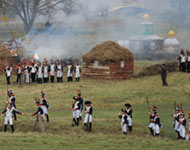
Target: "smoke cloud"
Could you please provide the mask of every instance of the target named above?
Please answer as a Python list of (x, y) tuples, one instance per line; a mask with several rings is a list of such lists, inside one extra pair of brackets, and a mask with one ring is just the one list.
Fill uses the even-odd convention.
[[(35, 26), (31, 33), (27, 35), (26, 39), (23, 44), (25, 48), (29, 51), (36, 51), (39, 55), (41, 59), (46, 58), (65, 58), (66, 56), (70, 56), (79, 57), (83, 54), (87, 52), (93, 47), (97, 44), (101, 43), (107, 40), (112, 40), (117, 42), (119, 40), (126, 40), (131, 37), (139, 34), (139, 25), (143, 20), (142, 16), (146, 12), (150, 14), (151, 20), (155, 23), (156, 33), (160, 36), (167, 38), (167, 32), (172, 28), (179, 32), (180, 30), (178, 24), (179, 22), (174, 19), (173, 16), (174, 11), (171, 5), (171, 0), (104, 0), (77, 0), (80, 6), (76, 13), (67, 16), (62, 11), (58, 11), (52, 14), (52, 17), (50, 18), (39, 16), (35, 23)], [(121, 5), (120, 4), (125, 2), (129, 3), (126, 5), (134, 6), (139, 4), (145, 8), (128, 8), (118, 9)], [(48, 18), (52, 26), (50, 30), (46, 30), (44, 25), (46, 22)], [(177, 38), (181, 39), (180, 38), (180, 34), (177, 34)], [(112, 10), (117, 9), (114, 11)]]

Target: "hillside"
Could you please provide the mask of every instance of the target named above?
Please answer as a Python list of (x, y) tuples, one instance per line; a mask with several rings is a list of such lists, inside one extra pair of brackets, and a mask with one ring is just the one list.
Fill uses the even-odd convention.
[[(36, 84), (18, 86), (18, 85), (13, 84), (7, 88), (11, 89), (15, 92), (17, 99), (17, 109), (24, 112), (24, 116), (18, 116), (18, 121), (14, 122), (16, 130), (14, 134), (8, 133), (0, 133), (0, 149), (5, 150), (9, 150), (11, 149), (18, 150), (22, 149), (27, 150), (64, 150), (87, 150), (91, 149), (96, 150), (114, 150), (118, 149), (123, 150), (127, 149), (134, 150), (140, 149), (151, 150), (168, 150), (179, 149), (188, 150), (189, 142), (177, 141), (175, 138), (175, 134), (172, 129), (173, 120), (171, 116), (173, 112), (173, 106), (174, 100), (178, 103), (182, 102), (185, 112), (190, 111), (189, 94), (190, 86), (190, 75), (177, 72), (175, 73), (169, 73), (168, 78), (169, 87), (162, 87), (160, 77), (159, 75), (155, 76), (133, 79), (126, 81), (101, 81), (84, 79), (79, 83), (69, 83), (65, 82), (60, 84), (44, 84), (40, 85)], [(91, 100), (94, 108), (93, 121), (93, 132), (90, 134), (83, 131), (83, 123), (78, 127), (72, 127), (71, 124), (71, 109), (72, 97), (76, 95), (77, 88), (81, 89), (84, 100)], [(46, 133), (33, 132), (33, 122), (34, 118), (30, 115), (37, 110), (34, 101), (34, 97), (40, 97), (40, 93), (42, 90), (46, 92), (48, 101), (50, 105), (49, 113), (50, 117), (50, 123), (46, 125)], [(158, 110), (160, 114), (163, 127), (161, 130), (161, 138), (152, 138), (149, 133), (148, 126), (148, 109), (146, 101), (146, 96), (148, 95), (150, 103), (158, 106)], [(126, 102), (131, 103), (134, 111), (133, 116), (134, 120), (134, 130), (132, 135), (123, 136), (120, 128), (120, 122), (117, 115)], [(2, 111), (4, 107), (4, 101), (6, 98), (6, 89), (5, 76), (0, 76), (0, 110)], [(136, 72), (142, 69), (142, 65), (148, 65), (152, 62), (137, 62), (135, 68)]]

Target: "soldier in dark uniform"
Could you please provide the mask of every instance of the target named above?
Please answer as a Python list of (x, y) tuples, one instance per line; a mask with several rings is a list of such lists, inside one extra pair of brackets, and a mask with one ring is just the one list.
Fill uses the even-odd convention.
[(42, 109), (45, 109), (43, 110), (46, 117), (47, 122), (49, 122), (49, 118), (48, 111), (49, 105), (46, 98), (46, 94), (42, 91), (41, 92), (42, 102), (42, 106), (45, 106), (45, 108), (42, 107)]
[[(10, 91), (7, 91), (7, 94), (9, 98), (9, 102), (7, 103), (10, 103), (12, 106), (13, 107), (16, 109), (16, 97), (12, 90), (8, 90)], [(15, 121), (17, 121), (16, 113), (14, 111), (13, 114)]]
[(127, 111), (123, 109), (121, 109), (122, 113), (123, 114), (119, 113), (118, 117), (119, 117), (121, 121), (122, 132), (125, 136), (127, 133), (128, 120), (127, 117)]
[(92, 130), (92, 117), (93, 109), (91, 105), (91, 101), (86, 101), (85, 103), (86, 107), (85, 105), (85, 111), (84, 126), (84, 130), (87, 131), (91, 132)]
[(166, 65), (164, 64), (162, 64), (160, 69), (161, 73), (161, 77), (163, 84), (163, 86), (168, 86), (166, 79), (167, 79), (167, 72)]
[(129, 103), (125, 104), (127, 114), (128, 128), (129, 132), (132, 132), (132, 112), (133, 112), (131, 104), (127, 104)]
[(17, 78), (16, 81), (17, 83), (21, 80), (22, 70), (20, 63), (17, 67), (16, 65)]
[(79, 126), (80, 118), (79, 120), (80, 116), (80, 102), (78, 98), (77, 97), (73, 97), (73, 98), (75, 101), (72, 106), (72, 108), (73, 120), (76, 126)]
[(160, 129), (161, 125), (160, 118), (157, 112), (154, 112), (154, 117), (155, 115), (154, 120), (155, 126), (154, 130), (155, 132), (155, 136), (159, 137), (160, 135)]
[(36, 103), (37, 107), (38, 107), (36, 112), (31, 115), (31, 116), (35, 116), (36, 114), (36, 118), (34, 122), (34, 130), (36, 130), (37, 123), (38, 121), (40, 126), (41, 132), (45, 132), (44, 121), (44, 112), (42, 106), (42, 104), (40, 104), (40, 100), (37, 98), (35, 98)]
[(152, 136), (155, 136), (155, 129), (154, 131), (155, 127), (155, 123), (154, 121), (155, 117), (155, 114), (153, 113), (157, 112), (157, 107), (153, 105), (152, 110), (154, 112), (150, 113), (152, 112), (149, 112), (149, 119), (150, 121), (149, 128)]

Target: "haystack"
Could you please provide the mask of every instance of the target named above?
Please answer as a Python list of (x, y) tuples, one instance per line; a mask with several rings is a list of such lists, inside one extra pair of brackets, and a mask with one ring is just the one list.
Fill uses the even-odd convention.
[(134, 58), (133, 53), (126, 48), (123, 47), (119, 45), (115, 42), (111, 41), (107, 41), (103, 43), (95, 46), (90, 52), (84, 55), (83, 56), (83, 61), (87, 63), (93, 63), (95, 61), (99, 61), (101, 63), (113, 62), (128, 61), (132, 61)]
[(96, 78), (103, 79), (128, 79), (132, 77), (133, 77), (134, 60), (134, 56), (132, 52), (127, 49), (123, 47), (122, 47), (115, 42), (111, 41), (108, 41), (101, 44), (95, 46), (91, 51), (84, 55), (83, 56), (83, 73), (84, 77)]

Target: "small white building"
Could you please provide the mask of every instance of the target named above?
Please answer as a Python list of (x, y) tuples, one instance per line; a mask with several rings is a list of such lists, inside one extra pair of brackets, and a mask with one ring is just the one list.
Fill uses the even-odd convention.
[(168, 53), (175, 53), (179, 52), (180, 45), (179, 41), (175, 38), (175, 33), (172, 29), (168, 34), (169, 38), (167, 38), (164, 42), (164, 51), (166, 51)]

